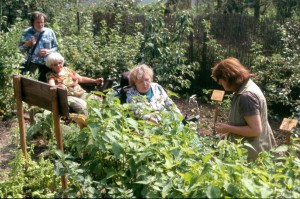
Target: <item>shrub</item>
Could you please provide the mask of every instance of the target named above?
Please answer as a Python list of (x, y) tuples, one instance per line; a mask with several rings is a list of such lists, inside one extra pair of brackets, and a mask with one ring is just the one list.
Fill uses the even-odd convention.
[(19, 53), (18, 46), (19, 40), (21, 37), (22, 29), (22, 23), (18, 23), (11, 27), (8, 32), (0, 32), (0, 58), (1, 56), (0, 63), (0, 86), (1, 90), (0, 99), (0, 116), (4, 118), (4, 119), (12, 116), (15, 108), (15, 104), (13, 86), (13, 74), (20, 74), (20, 67), (24, 60), (24, 56)]
[[(282, 44), (277, 53), (267, 57), (262, 54), (261, 45), (257, 44), (253, 44), (253, 51), (255, 58), (252, 64), (252, 71), (257, 74), (256, 80), (263, 90), (269, 106), (278, 111), (274, 112), (286, 114), (285, 116), (289, 116), (292, 114), (299, 118), (300, 103), (299, 99), (300, 93), (300, 89), (299, 85), (300, 79), (300, 60), (298, 54), (300, 48), (299, 31), (298, 27), (300, 22), (288, 23), (285, 24), (278, 27), (278, 32), (281, 36), (281, 40)], [(288, 111), (284, 110), (288, 109)]]

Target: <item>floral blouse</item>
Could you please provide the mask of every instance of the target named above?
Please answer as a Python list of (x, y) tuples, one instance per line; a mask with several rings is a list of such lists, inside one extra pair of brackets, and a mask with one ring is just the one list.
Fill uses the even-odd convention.
[(142, 119), (146, 119), (146, 114), (152, 111), (155, 112), (155, 111), (166, 110), (174, 110), (178, 113), (181, 114), (179, 109), (178, 109), (174, 103), (168, 96), (163, 87), (156, 83), (151, 83), (150, 88), (152, 89), (153, 95), (149, 102), (145, 95), (140, 94), (135, 88), (131, 88), (128, 90), (126, 95), (127, 99), (127, 103), (131, 103), (135, 105), (135, 109), (134, 112), (137, 117)]
[(48, 72), (46, 75), (48, 81), (52, 78), (54, 79), (55, 83), (55, 85), (60, 86), (65, 85), (67, 88), (68, 96), (71, 96), (80, 97), (86, 92), (78, 83), (78, 78), (76, 77), (77, 73), (73, 70), (67, 67), (65, 67), (62, 69), (66, 72), (65, 73), (64, 75), (58, 75), (57, 73), (53, 72)]

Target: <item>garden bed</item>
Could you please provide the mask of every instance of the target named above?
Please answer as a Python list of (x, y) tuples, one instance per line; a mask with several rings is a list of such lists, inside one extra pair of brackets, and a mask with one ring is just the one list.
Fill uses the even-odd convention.
[[(9, 170), (9, 162), (15, 157), (13, 152), (19, 143), (17, 143), (14, 138), (18, 135), (17, 128), (18, 124), (17, 119), (11, 119), (6, 121), (0, 121), (0, 161), (1, 163), (0, 168), (4, 175), (0, 176), (0, 180), (4, 180), (7, 175)], [(213, 136), (214, 114), (214, 105), (198, 102), (199, 112), (196, 104), (189, 104), (188, 100), (184, 99), (174, 99), (174, 101), (178, 107), (181, 111), (183, 115), (188, 115), (188, 117), (192, 117), (196, 115), (200, 115), (200, 120), (199, 122), (200, 126), (198, 130), (203, 136)], [(270, 120), (269, 121), (272, 128), (278, 145), (284, 144), (286, 139), (284, 134), (279, 131), (280, 121)], [(41, 152), (45, 147), (46, 144), (42, 137), (37, 137), (33, 142), (37, 145), (37, 149), (34, 151)], [(218, 121), (226, 122), (227, 113), (221, 110), (220, 108), (218, 116)], [(40, 154), (34, 154), (37, 156)]]

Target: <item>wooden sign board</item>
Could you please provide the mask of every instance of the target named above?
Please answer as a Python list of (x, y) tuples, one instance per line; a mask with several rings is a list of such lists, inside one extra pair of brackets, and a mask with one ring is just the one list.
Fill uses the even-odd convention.
[(295, 127), (296, 127), (296, 126), (298, 122), (298, 120), (294, 119), (292, 119), (284, 118), (281, 124), (280, 129), (281, 130), (289, 132)]
[[(47, 110), (52, 111), (52, 99), (50, 89), (52, 86), (48, 84), (36, 80), (25, 78), (26, 77), (21, 77), (22, 102), (23, 101), (34, 106), (38, 106)], [(68, 108), (67, 96), (67, 92), (66, 90), (61, 88), (57, 88), (58, 97), (59, 113), (62, 116), (67, 116), (69, 115)]]
[(216, 101), (217, 101), (221, 102), (223, 99), (225, 92), (226, 91), (217, 90), (213, 90), (212, 97), (211, 95), (211, 100)]

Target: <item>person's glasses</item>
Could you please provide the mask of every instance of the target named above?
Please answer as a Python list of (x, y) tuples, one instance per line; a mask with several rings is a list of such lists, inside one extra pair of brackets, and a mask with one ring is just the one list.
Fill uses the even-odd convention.
[(141, 84), (151, 83), (151, 79), (145, 79), (137, 81), (137, 85), (138, 84), (142, 85)]

